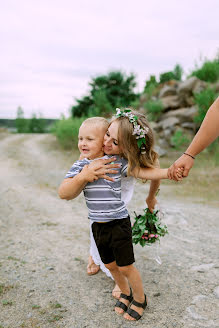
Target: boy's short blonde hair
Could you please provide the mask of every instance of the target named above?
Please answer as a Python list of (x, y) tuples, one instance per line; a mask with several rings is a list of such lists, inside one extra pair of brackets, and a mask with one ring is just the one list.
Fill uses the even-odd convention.
[(107, 130), (109, 126), (109, 122), (105, 118), (101, 117), (90, 117), (92, 118), (88, 118), (84, 121), (83, 121), (82, 125), (85, 124), (89, 124), (97, 127), (100, 128), (104, 129), (105, 131)]

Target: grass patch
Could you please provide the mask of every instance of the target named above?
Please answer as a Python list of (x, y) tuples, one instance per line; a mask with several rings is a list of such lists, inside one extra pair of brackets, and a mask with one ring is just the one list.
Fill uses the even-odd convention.
[(42, 307), (39, 305), (34, 305), (36, 304), (32, 305), (32, 309), (40, 309)]
[(20, 261), (20, 259), (12, 256), (8, 256), (8, 260), (16, 261)]
[(81, 258), (77, 257), (75, 257), (74, 260), (77, 261), (81, 261)]
[(49, 323), (55, 322), (60, 320), (64, 318), (63, 317), (62, 315), (52, 315), (48, 320)]
[(22, 264), (26, 264), (27, 262), (18, 258), (12, 256), (8, 256), (8, 258), (6, 259), (11, 260), (16, 262), (20, 262)]
[(55, 223), (48, 221), (44, 222), (43, 221), (42, 225), (45, 225), (49, 227), (52, 226), (57, 226), (58, 224), (59, 223)]
[[(214, 204), (218, 204), (219, 184), (219, 168), (218, 164), (219, 152), (211, 153), (206, 150), (197, 156), (193, 167), (190, 171), (189, 176), (181, 182), (176, 182), (168, 180), (163, 180), (161, 185), (172, 187), (167, 190), (168, 196), (172, 195), (173, 197), (184, 198), (190, 200), (200, 201), (205, 203), (206, 202)], [(164, 157), (160, 159), (160, 163), (162, 168), (168, 168), (182, 153), (169, 151), (168, 158)]]
[(55, 304), (51, 304), (51, 306), (53, 309), (62, 308), (62, 305), (59, 303), (53, 303)]
[(2, 303), (3, 306), (12, 306), (13, 304), (13, 302), (8, 300), (3, 300)]

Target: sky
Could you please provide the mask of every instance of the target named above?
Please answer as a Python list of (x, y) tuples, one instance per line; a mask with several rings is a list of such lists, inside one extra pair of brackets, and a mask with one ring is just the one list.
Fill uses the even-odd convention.
[(137, 0), (133, 1), (125, 0), (112, 0), (108, 1), (98, 0), (18, 0), (0, 0), (0, 118), (15, 118), (18, 106), (22, 107), (25, 117), (31, 117), (34, 113), (45, 118), (60, 118), (62, 114), (69, 116), (71, 106), (75, 104), (75, 99), (86, 95), (89, 91), (89, 83), (93, 77), (107, 73), (112, 70), (120, 70), (126, 74), (135, 73), (137, 85), (136, 92), (142, 92), (146, 80), (152, 75), (159, 77), (160, 73), (172, 70), (177, 63), (182, 66), (186, 75), (206, 58), (211, 59), (215, 58), (219, 50), (219, 0), (186, 0), (182, 1), (172, 0)]

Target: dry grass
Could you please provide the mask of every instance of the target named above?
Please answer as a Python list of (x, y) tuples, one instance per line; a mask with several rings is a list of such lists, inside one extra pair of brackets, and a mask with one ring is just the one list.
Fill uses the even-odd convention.
[[(167, 188), (167, 195), (170, 196), (171, 195), (178, 198), (192, 199), (199, 202), (204, 203), (211, 203), (211, 205), (219, 205), (218, 197), (219, 193), (219, 169), (218, 160), (219, 154), (217, 153), (212, 154), (206, 151), (197, 156), (195, 163), (188, 177), (181, 182), (176, 182), (165, 180), (161, 184), (172, 188)], [(161, 167), (168, 167), (183, 153), (175, 152), (170, 152), (168, 157), (164, 157), (160, 159)]]

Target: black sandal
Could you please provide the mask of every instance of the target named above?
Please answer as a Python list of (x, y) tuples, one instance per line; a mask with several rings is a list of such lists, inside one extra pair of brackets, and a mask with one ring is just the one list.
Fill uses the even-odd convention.
[[(129, 307), (126, 313), (128, 314), (137, 321), (143, 316), (141, 315), (136, 311), (132, 309)], [(136, 306), (144, 309), (144, 311), (147, 305), (147, 299), (145, 294), (145, 299), (144, 303), (140, 303), (136, 301), (133, 298), (132, 304), (131, 302), (130, 307), (131, 305), (135, 305)]]
[[(119, 300), (117, 300), (115, 307), (118, 307), (124, 310), (124, 312), (122, 313), (118, 313), (117, 311), (117, 314), (122, 314), (127, 311), (128, 307), (128, 306)], [(120, 298), (122, 298), (129, 301), (131, 303), (133, 300), (132, 290), (130, 288), (130, 294), (129, 296), (125, 294), (121, 293), (120, 296)]]

